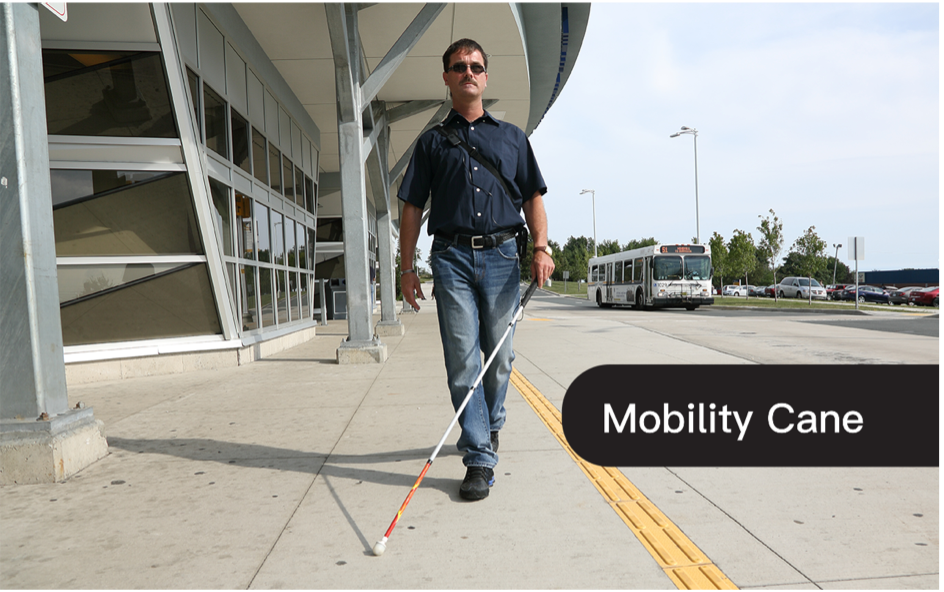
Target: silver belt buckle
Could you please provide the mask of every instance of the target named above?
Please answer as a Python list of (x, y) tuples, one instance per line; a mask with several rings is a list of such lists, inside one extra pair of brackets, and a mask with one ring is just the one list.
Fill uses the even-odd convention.
[[(474, 249), (483, 249), (485, 245), (485, 238), (484, 234), (483, 236), (471, 236), (471, 247)], [(476, 245), (476, 241), (477, 239), (481, 241), (480, 244)]]

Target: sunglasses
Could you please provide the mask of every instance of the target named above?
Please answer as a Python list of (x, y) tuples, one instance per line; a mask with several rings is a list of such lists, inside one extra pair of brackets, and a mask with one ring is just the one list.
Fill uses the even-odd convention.
[(479, 75), (485, 72), (484, 66), (477, 64), (471, 64), (457, 63), (450, 67), (445, 71), (449, 72), (453, 72), (459, 74), (464, 74), (467, 69), (471, 69), (472, 73), (475, 75)]

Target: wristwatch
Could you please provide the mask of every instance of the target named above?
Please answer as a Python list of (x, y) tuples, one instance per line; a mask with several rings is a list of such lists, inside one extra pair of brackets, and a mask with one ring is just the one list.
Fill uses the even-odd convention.
[(553, 252), (551, 247), (548, 245), (544, 245), (546, 246), (535, 246), (533, 247), (533, 251), (541, 251), (546, 253), (547, 255), (552, 257)]

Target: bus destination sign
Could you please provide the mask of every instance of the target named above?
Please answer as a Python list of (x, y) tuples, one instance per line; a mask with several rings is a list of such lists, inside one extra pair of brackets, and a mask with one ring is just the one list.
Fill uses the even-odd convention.
[(700, 245), (662, 245), (660, 251), (662, 253), (681, 253), (685, 254), (690, 253), (704, 253), (705, 251), (704, 246)]

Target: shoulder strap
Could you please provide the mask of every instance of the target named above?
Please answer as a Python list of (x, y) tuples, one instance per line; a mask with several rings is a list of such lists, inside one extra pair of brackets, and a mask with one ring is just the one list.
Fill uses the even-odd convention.
[(481, 164), (498, 180), (506, 195), (511, 198), (512, 194), (509, 190), (503, 177), (496, 167), (475, 148), (460, 138), (454, 129), (445, 127), (440, 123), (433, 128), (447, 138), (454, 146), (459, 146), (468, 152), (471, 157)]

